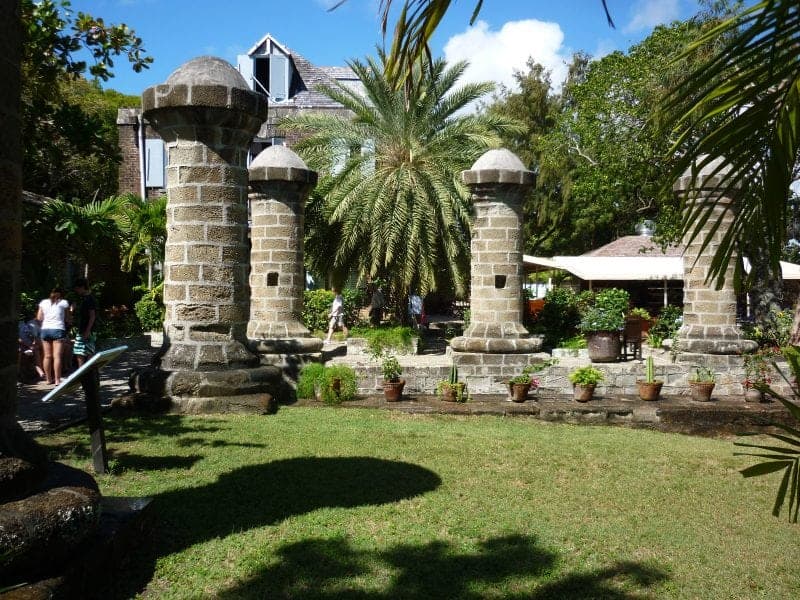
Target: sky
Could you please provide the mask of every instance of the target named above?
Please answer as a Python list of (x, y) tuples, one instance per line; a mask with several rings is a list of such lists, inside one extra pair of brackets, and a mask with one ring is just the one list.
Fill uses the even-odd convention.
[[(336, 0), (72, 0), (72, 10), (103, 18), (106, 23), (125, 23), (143, 39), (143, 46), (155, 62), (142, 73), (134, 73), (123, 56), (115, 60), (115, 77), (103, 86), (137, 96), (147, 87), (164, 82), (172, 71), (192, 57), (213, 54), (236, 65), (236, 55), (245, 53), (267, 33), (317, 66), (343, 66), (350, 60), (376, 54), (376, 48), (382, 41), (378, 11), (379, 0), (349, 0), (331, 13), (327, 10)], [(597, 58), (616, 50), (625, 50), (648, 35), (656, 25), (691, 16), (699, 9), (696, 0), (607, 0), (616, 28), (608, 27), (601, 0), (486, 0), (477, 22), (468, 26), (475, 0), (455, 0), (452, 7), (442, 22), (431, 44), (432, 53), (449, 61), (467, 60), (471, 63), (462, 81), (493, 81), (514, 88), (513, 72), (523, 70), (529, 56), (552, 71), (552, 80), (556, 86), (563, 80), (571, 55), (577, 51), (584, 51)]]

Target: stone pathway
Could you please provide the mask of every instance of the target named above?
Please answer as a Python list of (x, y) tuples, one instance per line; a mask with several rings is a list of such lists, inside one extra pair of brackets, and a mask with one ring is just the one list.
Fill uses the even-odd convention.
[[(83, 392), (80, 388), (76, 391), (63, 395), (51, 402), (45, 403), (40, 400), (54, 387), (42, 382), (37, 384), (17, 384), (18, 396), (17, 418), (22, 427), (33, 434), (38, 434), (53, 430), (86, 417)], [(101, 405), (107, 407), (113, 398), (128, 391), (128, 376), (134, 368), (147, 365), (160, 344), (160, 339), (157, 345), (134, 348), (123, 353), (115, 360), (102, 369), (100, 389)]]

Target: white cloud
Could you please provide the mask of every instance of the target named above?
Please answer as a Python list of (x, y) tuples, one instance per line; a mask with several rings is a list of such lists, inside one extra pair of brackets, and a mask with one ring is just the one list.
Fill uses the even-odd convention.
[(567, 64), (571, 58), (571, 51), (563, 46), (564, 36), (563, 32), (557, 23), (534, 20), (524, 20), (504, 23), (500, 30), (491, 30), (486, 22), (480, 21), (465, 31), (450, 38), (444, 46), (444, 57), (450, 63), (466, 59), (470, 63), (460, 82), (493, 81), (515, 90), (516, 86), (513, 76), (514, 70), (525, 72), (527, 59), (531, 57), (551, 72), (551, 77), (554, 87), (559, 88), (567, 73)]
[(625, 26), (624, 31), (628, 33), (651, 29), (660, 24), (668, 23), (680, 17), (681, 13), (679, 0), (638, 0), (631, 10), (632, 17), (629, 23)]

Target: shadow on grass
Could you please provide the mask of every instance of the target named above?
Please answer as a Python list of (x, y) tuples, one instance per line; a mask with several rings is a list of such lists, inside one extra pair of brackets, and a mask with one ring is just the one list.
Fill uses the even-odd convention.
[(131, 559), (129, 571), (116, 579), (121, 588), (113, 591), (116, 597), (129, 597), (142, 590), (151, 579), (158, 558), (215, 538), (279, 522), (289, 517), (303, 514), (322, 508), (346, 508), (392, 503), (434, 490), (441, 484), (441, 479), (434, 472), (412, 464), (365, 457), (302, 457), (243, 467), (222, 475), (214, 483), (167, 492), (155, 497), (152, 506), (157, 521), (150, 540), (145, 540)]
[[(606, 569), (573, 574), (541, 583), (534, 592), (520, 590), (521, 579), (548, 577), (556, 562), (555, 553), (537, 546), (535, 538), (524, 536), (508, 536), (485, 541), (477, 552), (461, 553), (452, 545), (437, 541), (423, 546), (400, 545), (383, 552), (366, 552), (355, 549), (344, 539), (311, 539), (283, 546), (277, 553), (278, 562), (264, 569), (256, 576), (216, 595), (220, 599), (265, 598), (297, 598), (323, 600), (338, 598), (354, 598), (368, 600), (449, 598), (467, 600), (487, 597), (486, 588), (492, 589), (492, 597), (539, 599), (549, 598), (572, 599), (585, 598), (624, 599), (631, 600), (650, 596), (648, 588), (667, 577), (659, 570), (633, 563), (618, 563)], [(346, 579), (369, 576), (376, 568), (394, 573), (388, 584), (381, 590), (367, 590), (350, 587)]]
[[(224, 440), (209, 440), (199, 435), (228, 430), (230, 426), (222, 419), (205, 419), (201, 422), (191, 422), (178, 415), (162, 415), (158, 416), (139, 416), (136, 420), (114, 419), (106, 419), (104, 423), (108, 442), (107, 447), (110, 463), (115, 465), (114, 469), (131, 470), (139, 470), (188, 469), (205, 456), (200, 454), (189, 456), (164, 456), (160, 457), (140, 456), (115, 450), (115, 444), (143, 439), (153, 440), (159, 437), (170, 437), (175, 447), (196, 447), (211, 448), (230, 447), (263, 448), (265, 444), (249, 442), (232, 442)], [(78, 440), (71, 438), (59, 444), (47, 444), (49, 458), (54, 461), (72, 458), (86, 460), (92, 457), (88, 438), (82, 437)], [(85, 424), (77, 426), (85, 431)]]

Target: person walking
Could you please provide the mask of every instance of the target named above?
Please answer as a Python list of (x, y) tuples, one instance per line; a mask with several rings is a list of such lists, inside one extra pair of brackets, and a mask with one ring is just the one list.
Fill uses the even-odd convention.
[(61, 384), (62, 370), (62, 358), (64, 351), (64, 346), (67, 341), (67, 329), (69, 322), (69, 303), (63, 298), (63, 289), (56, 287), (51, 290), (50, 296), (39, 303), (37, 318), (41, 323), (41, 337), (43, 353), (43, 368), (47, 383), (57, 385)]
[(343, 298), (340, 292), (337, 288), (332, 288), (335, 295), (329, 315), (329, 327), (325, 343), (330, 343), (333, 332), (337, 326), (341, 328), (346, 338), (348, 334), (348, 330), (344, 322), (344, 303)]
[(88, 282), (85, 278), (78, 278), (75, 282), (73, 290), (81, 298), (77, 307), (76, 322), (78, 329), (73, 347), (74, 354), (79, 368), (96, 352), (96, 336), (92, 330), (96, 322), (97, 304), (91, 293)]

